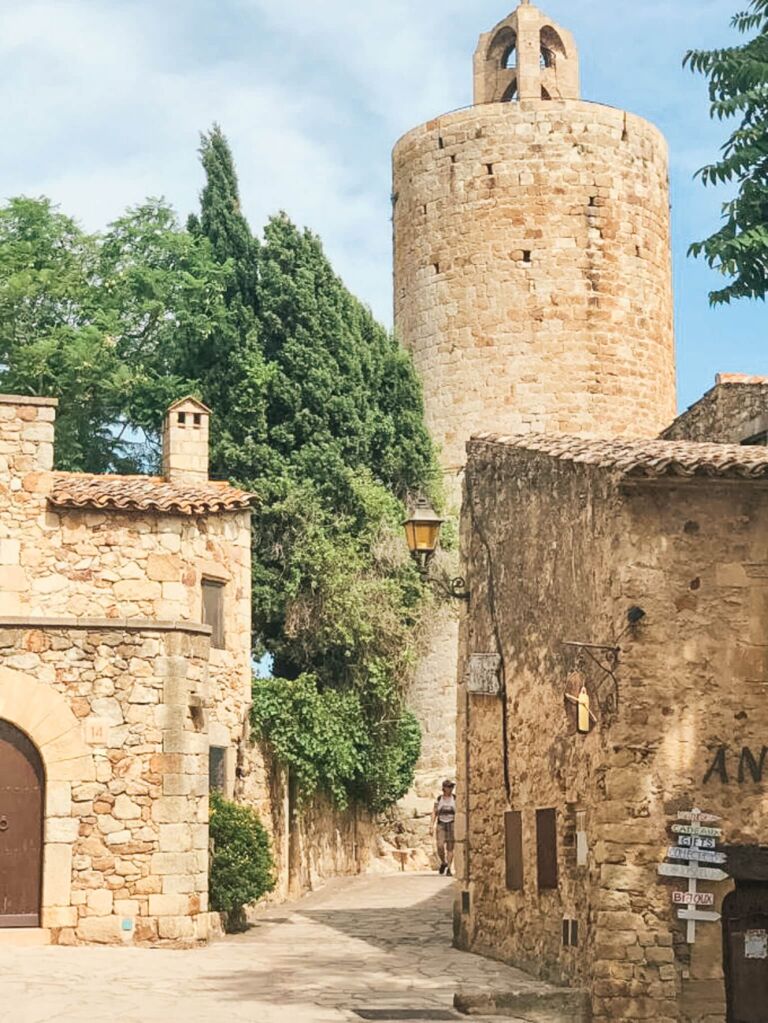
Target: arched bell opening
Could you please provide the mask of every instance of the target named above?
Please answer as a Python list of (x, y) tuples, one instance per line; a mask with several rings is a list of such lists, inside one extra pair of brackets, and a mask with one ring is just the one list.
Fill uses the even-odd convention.
[(557, 31), (550, 26), (544, 26), (540, 32), (540, 65), (542, 69), (556, 67), (559, 58), (567, 59), (566, 49), (561, 37)]
[(493, 38), (488, 48), (486, 60), (503, 69), (513, 69), (517, 67), (518, 61), (518, 43), (516, 31), (508, 26), (504, 26)]
[(8, 721), (0, 720), (0, 927), (39, 927), (42, 904), (42, 877), (44, 832), (45, 772), (41, 754), (26, 734)]
[(501, 102), (506, 103), (517, 101), (519, 97), (517, 80), (515, 79), (510, 84), (504, 93)]

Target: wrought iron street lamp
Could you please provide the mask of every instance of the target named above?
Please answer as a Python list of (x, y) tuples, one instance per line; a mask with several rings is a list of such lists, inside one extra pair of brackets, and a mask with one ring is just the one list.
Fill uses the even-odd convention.
[(429, 575), (429, 567), (438, 548), (441, 528), (445, 520), (439, 516), (426, 498), (420, 497), (416, 502), (408, 519), (403, 523), (411, 556), (417, 563), (423, 579), (451, 598), (468, 601), (470, 596), (466, 588), (466, 582), (461, 576), (453, 579), (437, 578)]

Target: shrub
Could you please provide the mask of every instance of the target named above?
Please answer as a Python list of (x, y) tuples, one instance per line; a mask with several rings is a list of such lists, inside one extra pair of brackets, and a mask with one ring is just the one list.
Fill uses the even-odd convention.
[(236, 914), (246, 905), (255, 901), (275, 888), (275, 873), (269, 837), (257, 813), (251, 808), (228, 801), (218, 793), (212, 793), (210, 803), (210, 835), (214, 845), (210, 871), (209, 889), (211, 910)]

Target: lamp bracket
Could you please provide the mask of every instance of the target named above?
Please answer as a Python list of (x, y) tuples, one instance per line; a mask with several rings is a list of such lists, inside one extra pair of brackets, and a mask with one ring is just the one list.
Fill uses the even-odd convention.
[(471, 599), (465, 578), (460, 576), (451, 578), (446, 575), (436, 576), (430, 574), (430, 565), (433, 559), (433, 553), (420, 557), (413, 555), (419, 563), (419, 569), (423, 582), (427, 583), (439, 592), (451, 599), (461, 600), (467, 602)]

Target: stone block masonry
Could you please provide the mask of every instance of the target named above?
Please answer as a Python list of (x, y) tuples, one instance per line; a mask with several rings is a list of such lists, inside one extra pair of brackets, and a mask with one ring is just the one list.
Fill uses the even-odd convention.
[[(166, 427), (167, 464), (184, 455), (175, 478), (98, 477), (52, 471), (55, 400), (0, 395), (0, 722), (0, 761), (12, 764), (13, 734), (25, 735), (38, 752), (43, 770), (39, 892), (14, 890), (20, 864), (7, 858), (22, 855), (11, 840), (24, 829), (34, 834), (35, 820), (21, 820), (19, 808), (0, 837), (6, 846), (0, 878), (0, 902), (9, 916), (37, 921), (55, 943), (196, 943), (208, 935), (208, 815), (210, 746), (223, 753), (223, 775), (217, 781), (231, 797), (235, 789), (238, 762), (246, 760), (260, 781), (257, 804), (270, 814), (268, 772), (259, 749), (245, 751), (250, 701), (250, 496), (207, 479), (207, 409), (192, 401), (177, 403), (171, 415), (189, 415), (189, 430)], [(187, 455), (188, 434), (199, 449), (190, 474)], [(204, 588), (212, 581), (214, 609), (205, 606)]]
[[(83, 628), (40, 624), (26, 627), (0, 622), (0, 714), (34, 736), (49, 767), (46, 798), (43, 927), (50, 929), (54, 943), (205, 939), (208, 925), (208, 732), (189, 715), (190, 695), (204, 691), (209, 706), (208, 675), (209, 631), (114, 627), (108, 622)], [(73, 767), (61, 777), (50, 777), (52, 763)]]
[[(761, 447), (657, 441), (612, 441), (535, 435), (478, 439), (471, 443), (466, 486), (475, 499), (462, 527), (473, 599), (461, 636), (460, 669), (474, 653), (501, 651), (506, 686), (499, 697), (473, 696), (460, 685), (460, 765), (459, 875), (469, 903), (457, 913), (459, 944), (588, 991), (595, 1021), (641, 1020), (719, 1023), (727, 1018), (724, 949), (732, 899), (768, 874), (764, 762), (768, 673), (768, 635), (766, 631), (768, 516), (765, 500), (768, 458)], [(690, 944), (672, 892), (688, 882), (660, 876), (658, 869), (677, 840), (671, 826), (696, 807), (719, 817), (727, 873), (700, 884), (724, 919), (697, 924), (696, 942)], [(595, 718), (587, 734), (581, 732), (568, 697), (585, 685)], [(731, 945), (734, 972), (744, 964), (744, 936)], [(551, 814), (552, 830), (542, 829), (541, 814)]]
[(539, 430), (655, 436), (675, 415), (675, 394), (667, 146), (658, 130), (637, 116), (581, 100), (532, 101), (492, 103), (444, 115), (408, 133), (394, 148), (395, 319), (398, 333), (412, 353), (423, 381), (427, 419), (447, 468), (464, 464), (464, 445), (474, 431), (526, 432)]

